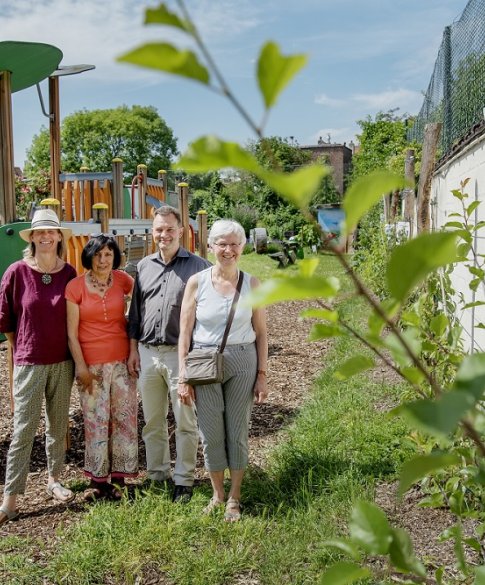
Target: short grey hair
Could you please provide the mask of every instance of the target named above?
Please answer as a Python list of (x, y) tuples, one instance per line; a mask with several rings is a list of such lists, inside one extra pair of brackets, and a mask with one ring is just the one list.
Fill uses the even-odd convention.
[(153, 216), (160, 216), (165, 217), (169, 215), (174, 215), (180, 227), (182, 226), (182, 219), (180, 211), (176, 208), (167, 204), (165, 204), (154, 210)]
[(225, 219), (221, 219), (214, 222), (210, 230), (208, 237), (208, 244), (211, 246), (220, 238), (233, 234), (239, 237), (241, 244), (246, 243), (246, 236), (244, 228), (235, 220)]

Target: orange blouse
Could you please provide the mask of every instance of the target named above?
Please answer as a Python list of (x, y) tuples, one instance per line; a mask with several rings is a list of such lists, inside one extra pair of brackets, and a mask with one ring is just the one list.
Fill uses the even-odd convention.
[(89, 291), (85, 282), (85, 275), (79, 276), (69, 282), (65, 294), (67, 300), (79, 305), (79, 321), (78, 336), (86, 365), (92, 365), (127, 360), (129, 353), (129, 339), (127, 333), (127, 321), (125, 315), (125, 295), (130, 295), (133, 287), (133, 278), (125, 272), (114, 269), (112, 286), (107, 290), (103, 297)]

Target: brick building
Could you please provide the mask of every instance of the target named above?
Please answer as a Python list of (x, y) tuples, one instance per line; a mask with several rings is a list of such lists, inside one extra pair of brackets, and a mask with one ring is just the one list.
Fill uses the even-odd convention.
[(324, 142), (320, 139), (317, 145), (299, 146), (303, 150), (310, 151), (314, 159), (324, 157), (327, 163), (333, 169), (333, 178), (335, 186), (338, 192), (343, 195), (346, 185), (346, 176), (350, 173), (353, 153), (353, 148), (348, 147), (345, 143), (343, 144)]

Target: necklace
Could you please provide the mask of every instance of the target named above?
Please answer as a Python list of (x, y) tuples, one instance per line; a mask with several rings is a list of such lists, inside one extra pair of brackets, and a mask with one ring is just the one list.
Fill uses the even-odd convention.
[(95, 276), (91, 270), (88, 274), (89, 279), (90, 283), (93, 287), (94, 288), (98, 290), (103, 294), (112, 284), (112, 272), (110, 272), (108, 278), (106, 282), (100, 282)]
[(43, 273), (41, 279), (42, 283), (46, 285), (48, 285), (52, 282), (52, 278), (51, 274), (57, 267), (58, 260), (56, 259), (54, 266), (49, 270), (45, 270), (41, 268), (38, 262), (37, 258), (34, 258), (36, 267), (39, 271)]

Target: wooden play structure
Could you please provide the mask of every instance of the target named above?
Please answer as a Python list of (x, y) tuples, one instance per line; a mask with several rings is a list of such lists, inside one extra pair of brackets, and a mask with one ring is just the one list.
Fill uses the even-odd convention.
[(51, 197), (39, 203), (56, 211), (63, 226), (72, 229), (73, 236), (68, 242), (67, 261), (75, 267), (78, 273), (83, 271), (80, 258), (83, 247), (92, 235), (98, 233), (109, 233), (116, 237), (124, 258), (121, 268), (134, 273), (137, 261), (154, 250), (151, 228), (154, 209), (167, 203), (179, 209), (185, 229), (181, 245), (194, 252), (198, 235), (200, 256), (206, 257), (207, 225), (205, 212), (199, 212), (197, 223), (190, 221), (188, 210), (188, 184), (179, 182), (176, 193), (168, 193), (166, 170), (159, 170), (157, 179), (148, 177), (146, 165), (140, 164), (130, 186), (123, 185), (123, 160), (114, 158), (110, 172), (94, 173), (85, 168), (78, 173), (62, 173), (60, 168), (59, 77), (94, 69), (93, 65), (61, 66), (62, 52), (56, 47), (40, 43), (0, 42), (0, 250), (0, 279), (8, 265), (21, 258), (25, 243), (18, 235), (19, 231), (30, 226), (30, 222), (16, 221), (15, 178), (13, 148), (12, 94), (49, 78), (49, 114), (51, 174)]

